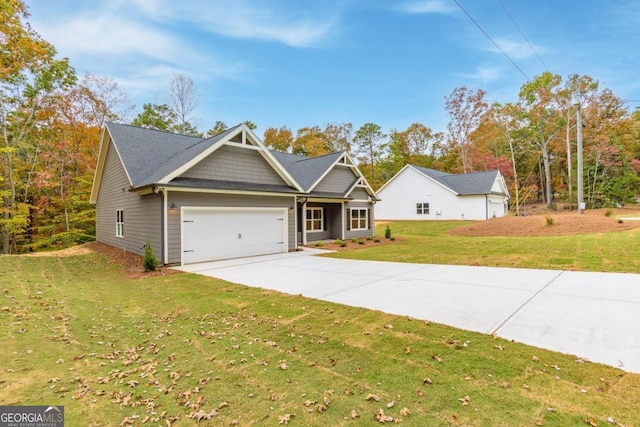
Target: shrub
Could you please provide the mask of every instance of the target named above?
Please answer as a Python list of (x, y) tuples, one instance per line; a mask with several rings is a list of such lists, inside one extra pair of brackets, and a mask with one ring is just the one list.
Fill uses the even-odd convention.
[(359, 238), (355, 237), (350, 240), (354, 243), (359, 243), (360, 239), (359, 241)]
[(315, 243), (315, 246), (318, 247), (322, 247), (324, 246), (324, 242), (323, 241), (319, 241)]
[(340, 245), (340, 247), (347, 247), (347, 243), (346, 242), (342, 242)]
[(380, 241), (380, 239), (376, 238), (375, 240), (374, 238), (374, 243), (379, 243)]
[(368, 241), (370, 241), (374, 240), (374, 237), (373, 236), (370, 236), (366, 237), (367, 242)]
[(545, 216), (545, 220), (546, 226), (553, 226), (555, 223), (555, 221), (553, 217), (549, 216)]
[(385, 238), (389, 239), (390, 237), (391, 239), (391, 230), (389, 226), (387, 224), (385, 231)]
[(623, 223), (623, 220), (622, 219), (618, 219), (617, 222), (621, 224)]
[(607, 209), (605, 212), (604, 216), (606, 217), (610, 217), (613, 213), (614, 212), (610, 209)]
[(160, 263), (154, 255), (153, 252), (152, 247), (148, 239), (145, 245), (145, 252), (143, 260), (143, 267), (145, 272), (155, 271), (159, 267)]
[(336, 239), (334, 243), (339, 246), (342, 246), (343, 243), (346, 243), (340, 239)]
[(397, 239), (394, 237), (390, 237), (389, 239), (390, 241), (394, 241)]
[(360, 240), (359, 239), (358, 244), (363, 245), (366, 243), (364, 242), (366, 241)]

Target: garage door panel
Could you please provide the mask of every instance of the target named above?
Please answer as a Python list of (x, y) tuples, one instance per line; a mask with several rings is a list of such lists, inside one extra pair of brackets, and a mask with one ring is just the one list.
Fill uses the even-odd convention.
[(183, 264), (205, 261), (286, 252), (286, 209), (257, 209), (245, 208), (223, 209), (212, 209), (183, 208)]

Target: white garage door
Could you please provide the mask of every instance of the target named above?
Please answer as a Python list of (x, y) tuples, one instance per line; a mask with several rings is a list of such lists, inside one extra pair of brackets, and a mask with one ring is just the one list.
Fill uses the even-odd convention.
[(185, 207), (182, 210), (182, 232), (183, 264), (207, 261), (286, 252), (287, 248), (287, 210), (283, 208), (207, 208)]

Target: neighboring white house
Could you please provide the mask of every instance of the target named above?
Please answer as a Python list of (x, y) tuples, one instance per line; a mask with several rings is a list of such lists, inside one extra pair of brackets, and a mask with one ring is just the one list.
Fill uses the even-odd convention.
[(411, 165), (407, 165), (377, 191), (378, 197), (382, 200), (376, 204), (376, 220), (483, 220), (507, 215), (509, 194), (504, 178), (498, 170), (461, 174), (451, 174), (431, 169)]

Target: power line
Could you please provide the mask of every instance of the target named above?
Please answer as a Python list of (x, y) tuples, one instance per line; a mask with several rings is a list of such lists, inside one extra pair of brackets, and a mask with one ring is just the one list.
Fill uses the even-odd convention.
[(487, 38), (509, 61), (526, 79), (528, 82), (530, 79), (523, 71), (509, 56), (505, 51), (500, 48), (500, 47), (489, 35), (478, 23), (457, 0), (454, 0), (458, 6)]
[(550, 72), (549, 68), (547, 66), (523, 32), (514, 19), (500, 0), (496, 0), (500, 5), (506, 14), (510, 19), (514, 25), (518, 30), (525, 41), (526, 41), (530, 48), (544, 67), (546, 70)]

